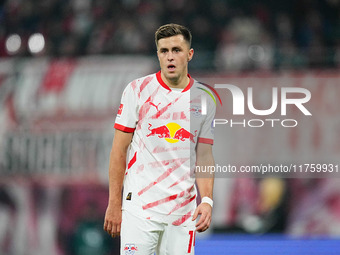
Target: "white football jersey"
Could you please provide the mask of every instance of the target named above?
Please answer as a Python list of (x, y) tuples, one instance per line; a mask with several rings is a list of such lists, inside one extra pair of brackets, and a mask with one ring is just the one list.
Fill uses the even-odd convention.
[[(168, 87), (162, 80), (160, 72), (130, 82), (124, 90), (114, 127), (125, 132), (134, 132), (132, 141), (129, 150), (124, 181), (123, 204), (123, 209), (147, 219), (152, 219), (176, 225), (185, 225), (192, 216), (196, 207), (196, 192), (194, 171), (196, 159), (195, 147), (198, 142), (213, 144), (213, 128), (212, 124), (216, 109), (216, 103), (210, 95), (212, 94), (208, 87), (190, 78), (190, 82), (185, 89), (176, 89)], [(204, 94), (207, 104), (202, 107), (202, 98)], [(207, 110), (202, 113), (203, 108)]]

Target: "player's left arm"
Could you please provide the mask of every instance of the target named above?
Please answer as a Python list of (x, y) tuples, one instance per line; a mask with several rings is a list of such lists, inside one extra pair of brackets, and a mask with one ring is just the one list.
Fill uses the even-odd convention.
[[(201, 198), (206, 197), (213, 199), (214, 173), (208, 170), (215, 166), (212, 150), (212, 145), (205, 143), (198, 143), (196, 149), (196, 180), (197, 186), (201, 196)], [(199, 215), (201, 216), (196, 224), (196, 231), (203, 232), (209, 228), (211, 222), (212, 210), (212, 206), (208, 203), (203, 202), (197, 207), (194, 213), (192, 220), (196, 220)]]

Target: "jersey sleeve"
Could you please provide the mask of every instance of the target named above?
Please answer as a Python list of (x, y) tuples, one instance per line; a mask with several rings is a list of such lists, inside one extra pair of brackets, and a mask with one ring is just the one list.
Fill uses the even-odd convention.
[(202, 124), (202, 126), (199, 134), (198, 141), (200, 143), (214, 144), (214, 130), (213, 121), (215, 116), (216, 110), (216, 104), (212, 101), (214, 100), (208, 100), (207, 113), (206, 117)]
[(130, 132), (131, 134), (135, 130), (138, 119), (138, 101), (136, 93), (136, 91), (132, 88), (131, 83), (124, 89), (122, 96), (121, 101), (115, 121), (114, 128), (125, 132)]

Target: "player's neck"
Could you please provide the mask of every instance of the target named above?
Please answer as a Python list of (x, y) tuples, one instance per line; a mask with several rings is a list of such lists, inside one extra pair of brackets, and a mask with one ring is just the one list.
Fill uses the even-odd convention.
[(166, 78), (161, 72), (161, 77), (165, 84), (171, 88), (182, 89), (184, 89), (189, 84), (190, 80), (187, 73), (186, 73), (182, 75), (178, 78), (174, 78), (172, 79)]

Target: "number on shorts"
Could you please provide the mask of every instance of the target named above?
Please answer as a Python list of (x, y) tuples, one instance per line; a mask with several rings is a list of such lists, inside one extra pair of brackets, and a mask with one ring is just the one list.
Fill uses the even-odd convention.
[(195, 232), (193, 231), (189, 231), (189, 237), (190, 235), (188, 249), (188, 253), (191, 253), (191, 250), (194, 245), (195, 247)]

